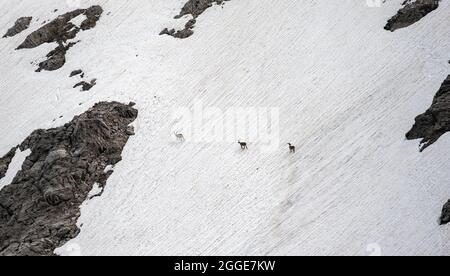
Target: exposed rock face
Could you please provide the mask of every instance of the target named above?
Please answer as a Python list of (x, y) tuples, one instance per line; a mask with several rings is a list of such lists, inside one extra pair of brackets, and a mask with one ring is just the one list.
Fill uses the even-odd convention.
[(72, 71), (69, 77), (72, 77), (83, 74), (83, 71), (80, 69)]
[(170, 29), (166, 28), (159, 34), (162, 35), (167, 35), (171, 36), (175, 38), (184, 39), (189, 37), (193, 35), (194, 34), (193, 29), (196, 22), (196, 21), (197, 20), (193, 19), (186, 24), (184, 29), (176, 31), (175, 29), (168, 30)]
[(448, 224), (450, 221), (450, 199), (444, 206), (442, 212), (442, 214), (440, 220), (440, 224), (443, 225)]
[(56, 49), (50, 52), (46, 57), (47, 59), (39, 64), (37, 69), (36, 72), (40, 72), (43, 70), (50, 71), (54, 71), (59, 69), (64, 66), (64, 65), (66, 61), (66, 54), (68, 50), (76, 44), (75, 42), (71, 42), (64, 46), (61, 42), (59, 45)]
[(403, 4), (404, 6), (394, 17), (390, 19), (385, 27), (386, 30), (395, 31), (395, 30), (407, 27), (419, 21), (431, 12), (437, 9), (439, 5), (440, 0), (406, 0)]
[(433, 101), (432, 106), (424, 113), (415, 118), (415, 123), (412, 129), (407, 133), (406, 137), (408, 140), (423, 139), (421, 142), (422, 145), (421, 152), (434, 143), (444, 134), (450, 130), (450, 76), (448, 76), (437, 93)]
[(14, 26), (10, 28), (7, 32), (3, 37), (3, 38), (12, 37), (24, 31), (29, 28), (30, 25), (32, 20), (32, 17), (21, 17), (16, 21)]
[(179, 15), (178, 15), (174, 18), (180, 18), (186, 15), (191, 15), (195, 18), (196, 18), (202, 14), (203, 12), (209, 8), (215, 3), (219, 5), (223, 3), (225, 1), (230, 1), (228, 0), (189, 0), (183, 7)]
[(176, 31), (174, 28), (170, 30), (167, 28), (162, 31), (159, 35), (168, 35), (172, 36), (176, 38), (184, 39), (189, 37), (194, 34), (193, 28), (194, 29), (196, 23), (196, 19), (206, 10), (211, 7), (214, 3), (220, 5), (227, 1), (231, 0), (189, 0), (183, 7), (180, 12), (181, 13), (174, 18), (178, 19), (186, 15), (190, 15), (194, 18), (187, 22), (184, 29)]
[[(28, 49), (37, 47), (45, 43), (58, 43), (58, 47), (47, 55), (47, 60), (39, 64), (38, 72), (44, 70), (52, 71), (61, 68), (65, 63), (65, 53), (77, 42), (67, 42), (70, 40), (75, 39), (78, 33), (95, 27), (97, 22), (100, 18), (104, 10), (99, 6), (93, 6), (87, 9), (80, 9), (58, 16), (56, 19), (45, 25), (29, 35), (27, 37), (23, 43), (19, 45), (17, 49)], [(74, 25), (70, 20), (83, 15), (87, 18), (78, 26)]]
[(31, 154), (26, 159), (22, 166), (22, 170), (18, 172), (11, 184), (0, 190), (0, 255), (53, 255), (54, 250), (76, 236), (79, 232), (76, 223), (80, 215), (79, 207), (87, 198), (96, 182), (103, 189), (112, 171), (105, 172), (105, 168), (109, 165), (113, 165), (121, 161), (121, 155), (124, 147), (133, 131), (129, 124), (137, 118), (138, 111), (133, 108), (133, 104), (126, 105), (115, 102), (101, 102), (83, 114), (74, 118), (71, 122), (61, 127), (47, 130), (36, 130), (19, 146), (21, 150), (31, 149)]
[[(74, 39), (81, 30), (87, 30), (96, 26), (96, 24), (104, 10), (99, 6), (94, 6), (87, 9), (79, 9), (59, 16), (54, 20), (29, 35), (21, 45), (19, 45), (17, 49), (34, 48), (46, 43), (50, 43), (55, 42), (60, 43), (64, 43), (71, 39)], [(80, 27), (76, 26), (69, 21), (81, 15), (85, 15), (86, 19), (82, 23)]]
[[(420, 150), (421, 152), (436, 142), (443, 135), (450, 130), (450, 75), (449, 75), (435, 96), (431, 107), (423, 114), (416, 117), (414, 126), (406, 135), (407, 140), (422, 139)], [(390, 19), (385, 27), (386, 30), (394, 31), (403, 28), (411, 26), (439, 7), (440, 0), (405, 0), (403, 4), (404, 6), (394, 17)], [(450, 200), (444, 205), (440, 221), (441, 225), (446, 224), (450, 222)]]
[(96, 79), (91, 80), (90, 82), (82, 81), (76, 84), (73, 88), (76, 88), (81, 86), (81, 90), (84, 91), (88, 91), (93, 88), (96, 84)]
[[(415, 123), (412, 129), (408, 132), (406, 136), (408, 140), (419, 139), (423, 139), (421, 142), (421, 152), (436, 142), (441, 136), (450, 131), (450, 75), (449, 75), (435, 96), (432, 105), (425, 113), (420, 115), (415, 119)], [(444, 205), (440, 221), (441, 225), (446, 224), (450, 222), (450, 200)]]
[(17, 148), (18, 147), (15, 147), (11, 149), (4, 157), (0, 158), (0, 179), (2, 179), (6, 174), (10, 164), (15, 155)]

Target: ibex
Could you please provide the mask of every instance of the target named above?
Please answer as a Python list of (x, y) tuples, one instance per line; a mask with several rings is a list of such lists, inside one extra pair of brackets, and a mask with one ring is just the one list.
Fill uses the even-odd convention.
[(244, 150), (248, 149), (247, 143), (246, 142), (242, 142), (238, 141), (238, 142), (240, 145), (242, 150)]
[(290, 143), (288, 143), (290, 151), (290, 153), (295, 153), (296, 151), (296, 147), (294, 146)]
[(180, 133), (176, 133), (175, 131), (174, 135), (176, 136), (177, 140), (181, 141), (185, 141), (184, 135)]

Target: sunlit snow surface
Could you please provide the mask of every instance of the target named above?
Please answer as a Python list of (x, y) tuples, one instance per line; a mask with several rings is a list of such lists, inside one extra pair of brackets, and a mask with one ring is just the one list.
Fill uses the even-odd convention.
[[(140, 113), (135, 125), (136, 133), (124, 150), (123, 161), (116, 166), (103, 194), (84, 205), (78, 225), (83, 225), (80, 235), (68, 244), (70, 252), (86, 255), (261, 254), (289, 255), (368, 254), (450, 254), (450, 231), (448, 227), (439, 227), (437, 221), (443, 204), (450, 196), (449, 178), (450, 138), (446, 135), (424, 153), (419, 153), (417, 141), (406, 141), (404, 137), (418, 115), (428, 108), (436, 91), (449, 73), (450, 29), (448, 22), (450, 1), (443, 1), (440, 8), (413, 26), (393, 33), (383, 30), (386, 20), (396, 13), (403, 0), (390, 1), (380, 8), (369, 8), (365, 1), (338, 0), (233, 0), (220, 7), (211, 8), (199, 17), (193, 36), (185, 41), (158, 35), (164, 27), (183, 25), (173, 18), (184, 4), (183, 0), (165, 0), (81, 1), (83, 9), (97, 3), (106, 10), (96, 28), (79, 34), (80, 42), (68, 52), (66, 65), (60, 71), (34, 73), (35, 65), (56, 45), (44, 45), (35, 49), (14, 51), (29, 32), (41, 26), (42, 22), (74, 8), (59, 0), (3, 1), (0, 13), (0, 29), (6, 31), (20, 16), (34, 16), (30, 29), (10, 39), (0, 39), (0, 128), (0, 156), (22, 141), (35, 129), (60, 126), (101, 100), (135, 101)], [(172, 130), (173, 107), (190, 107), (197, 100), (202, 100), (204, 105), (225, 109), (232, 106), (275, 107), (280, 109), (280, 149), (270, 154), (262, 153), (256, 146), (242, 153), (237, 143), (208, 143), (174, 142)], [(68, 78), (71, 70), (80, 69), (99, 80), (91, 91), (82, 93), (71, 87), (78, 81)], [(286, 145), (289, 141), (297, 145), (297, 154), (291, 156)]]
[(17, 149), (14, 157), (8, 167), (7, 173), (6, 173), (5, 177), (1, 178), (0, 181), (0, 190), (4, 187), (10, 184), (13, 180), (15, 176), (21, 169), (22, 165), (25, 160), (29, 155), (31, 153), (29, 149), (23, 152), (19, 149)]

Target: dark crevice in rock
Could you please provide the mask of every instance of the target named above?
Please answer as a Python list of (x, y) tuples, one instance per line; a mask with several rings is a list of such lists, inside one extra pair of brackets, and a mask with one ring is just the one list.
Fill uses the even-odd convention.
[[(54, 20), (28, 35), (24, 42), (17, 47), (17, 50), (35, 48), (45, 43), (57, 43), (58, 47), (47, 55), (47, 60), (41, 63), (37, 71), (48, 70), (50, 71), (59, 69), (65, 64), (65, 55), (68, 49), (73, 46), (76, 42), (69, 42), (69, 40), (75, 39), (79, 32), (91, 29), (95, 27), (97, 22), (100, 18), (104, 10), (99, 6), (93, 6), (87, 9), (79, 9), (59, 16)], [(87, 18), (78, 26), (74, 25), (71, 20), (79, 16), (84, 16)]]
[(193, 18), (186, 23), (184, 29), (180, 30), (171, 29), (165, 28), (159, 35), (169, 35), (176, 38), (183, 39), (188, 38), (194, 34), (193, 28), (194, 29), (196, 23), (196, 19), (206, 10), (214, 4), (221, 5), (226, 1), (231, 1), (229, 0), (189, 0), (183, 7), (180, 12), (179, 15), (175, 16), (175, 19), (178, 19), (186, 15), (191, 15)]
[(132, 132), (132, 127), (128, 125), (137, 118), (138, 111), (133, 108), (133, 104), (126, 105), (115, 102), (100, 102), (86, 112), (76, 117), (70, 122), (61, 127), (47, 130), (36, 130), (19, 146), (21, 150), (31, 149), (31, 153), (23, 163), (22, 170), (18, 172), (11, 184), (0, 191), (0, 255), (53, 255), (54, 250), (77, 236), (80, 231), (76, 225), (77, 220), (80, 215), (80, 206), (87, 198), (95, 183), (104, 188), (108, 178), (112, 172), (104, 172), (108, 165), (115, 165), (122, 159), (121, 154)]
[(8, 170), (10, 164), (16, 153), (16, 151), (18, 147), (15, 147), (11, 149), (4, 157), (0, 158), (0, 179), (2, 179), (6, 174)]
[(18, 19), (17, 20), (12, 28), (11, 27), (3, 37), (3, 38), (12, 37), (18, 34), (19, 34), (29, 28), (30, 25), (32, 20), (32, 17), (22, 17)]
[(404, 6), (394, 17), (390, 19), (385, 27), (386, 30), (393, 31), (403, 28), (408, 27), (414, 24), (419, 21), (430, 13), (438, 8), (440, 0), (406, 0), (403, 4)]
[(421, 152), (436, 142), (441, 136), (450, 131), (450, 74), (442, 85), (434, 98), (432, 105), (425, 113), (420, 115), (415, 119), (415, 123), (412, 129), (405, 135), (408, 140), (422, 139), (421, 144)]
[(81, 91), (88, 91), (92, 89), (96, 84), (96, 79), (94, 79), (89, 82), (83, 81), (82, 81), (76, 84), (75, 84), (73, 88), (81, 87)]
[(442, 214), (440, 218), (440, 224), (443, 225), (448, 224), (450, 221), (450, 199), (444, 206), (442, 212)]

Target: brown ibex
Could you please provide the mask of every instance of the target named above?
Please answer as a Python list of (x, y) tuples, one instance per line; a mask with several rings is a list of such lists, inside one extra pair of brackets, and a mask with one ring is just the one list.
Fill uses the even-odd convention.
[(175, 131), (174, 135), (176, 136), (177, 140), (181, 141), (185, 141), (184, 135), (180, 133), (176, 133)]
[(248, 149), (248, 146), (246, 142), (242, 142), (238, 141), (238, 142), (240, 145), (242, 150), (244, 150)]
[(295, 153), (296, 151), (296, 147), (294, 146), (290, 143), (288, 143), (289, 147), (290, 153)]

